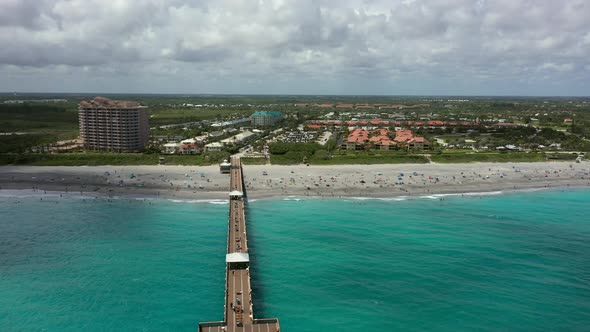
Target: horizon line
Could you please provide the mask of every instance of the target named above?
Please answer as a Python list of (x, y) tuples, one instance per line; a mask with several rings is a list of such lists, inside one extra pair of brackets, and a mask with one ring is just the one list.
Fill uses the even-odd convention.
[(18, 91), (0, 91), (0, 96), (21, 95), (79, 95), (83, 96), (100, 95), (152, 95), (175, 96), (288, 96), (321, 97), (325, 96), (332, 97), (487, 97), (485, 98), (502, 97), (533, 98), (590, 98), (590, 95), (512, 95), (492, 94), (488, 95), (482, 94), (389, 94), (331, 94), (295, 93), (291, 94), (271, 93), (266, 94), (262, 93), (176, 93), (136, 92), (47, 92)]

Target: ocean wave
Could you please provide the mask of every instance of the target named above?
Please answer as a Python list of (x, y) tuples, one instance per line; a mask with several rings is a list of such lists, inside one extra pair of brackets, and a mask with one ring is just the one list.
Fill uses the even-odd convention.
[(95, 196), (82, 195), (76, 192), (47, 191), (42, 190), (24, 189), (2, 189), (0, 192), (0, 197), (5, 198), (35, 198), (39, 197), (44, 198), (57, 198), (64, 197), (80, 199), (94, 199)]
[(302, 199), (301, 197), (293, 196), (289, 196), (284, 198), (283, 197), (283, 201), (301, 201)]
[(360, 201), (367, 200), (375, 200), (379, 198), (369, 197), (348, 197), (348, 199), (357, 200), (362, 200)]
[(213, 200), (206, 202), (210, 204), (221, 205), (227, 205), (229, 204), (229, 200), (222, 200), (224, 201), (216, 200)]
[(229, 204), (229, 200), (211, 199), (167, 199), (168, 201), (176, 203), (191, 203), (193, 204), (206, 203), (218, 205), (224, 205)]
[(411, 198), (408, 196), (397, 196), (395, 197), (347, 197), (347, 199), (349, 199), (361, 201), (375, 200), (384, 201), (405, 201)]
[(462, 194), (465, 196), (483, 196), (496, 195), (500, 195), (506, 193), (503, 191), (493, 191), (489, 192), (470, 192)]
[(446, 197), (459, 196), (487, 196), (504, 194), (504, 192), (502, 191), (494, 191), (490, 192), (471, 192), (459, 193), (437, 194), (421, 196), (418, 196), (418, 198), (429, 199), (438, 199)]
[(158, 199), (151, 197), (134, 197), (135, 200), (140, 201), (155, 201)]
[(383, 198), (377, 198), (378, 200), (385, 201), (404, 201), (409, 199), (409, 197), (407, 196), (398, 196), (400, 197)]

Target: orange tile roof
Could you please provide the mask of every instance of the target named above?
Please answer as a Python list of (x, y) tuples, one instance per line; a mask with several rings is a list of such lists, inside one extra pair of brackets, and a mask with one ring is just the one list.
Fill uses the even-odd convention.
[(394, 141), (399, 142), (407, 142), (414, 138), (413, 134), (411, 130), (398, 130), (396, 133), (396, 138), (395, 136)]
[(443, 126), (444, 124), (444, 122), (439, 120), (430, 120), (432, 121), (428, 121), (428, 125), (433, 126)]

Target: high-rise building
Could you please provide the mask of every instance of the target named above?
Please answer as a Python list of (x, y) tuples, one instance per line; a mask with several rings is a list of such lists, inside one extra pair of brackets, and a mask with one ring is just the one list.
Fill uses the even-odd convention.
[(85, 148), (89, 150), (119, 152), (140, 152), (144, 150), (149, 138), (149, 128), (147, 111), (145, 106), (133, 101), (116, 101), (101, 97), (97, 97), (93, 99), (80, 102), (79, 107), (79, 116), (80, 136), (83, 141)]
[(252, 114), (251, 118), (251, 122), (253, 126), (270, 126), (278, 124), (282, 120), (283, 116), (282, 112), (274, 111), (257, 111)]

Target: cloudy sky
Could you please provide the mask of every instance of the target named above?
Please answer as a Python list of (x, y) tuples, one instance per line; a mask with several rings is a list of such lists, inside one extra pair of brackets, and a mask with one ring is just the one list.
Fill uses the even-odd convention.
[(590, 95), (590, 0), (258, 0), (0, 0), (0, 91), (45, 92), (245, 93), (266, 94), (352, 94), (507, 95)]

